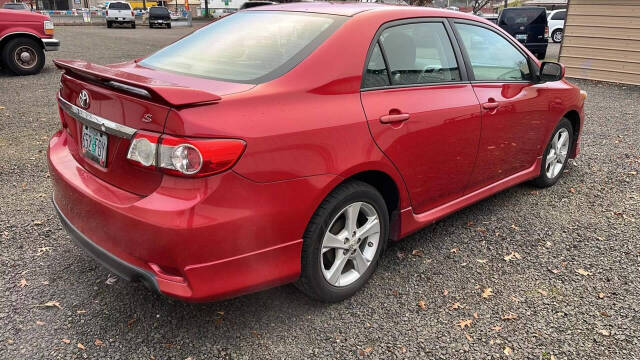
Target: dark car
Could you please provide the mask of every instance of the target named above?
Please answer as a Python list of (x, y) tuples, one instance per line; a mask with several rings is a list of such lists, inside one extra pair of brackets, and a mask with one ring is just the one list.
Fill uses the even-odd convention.
[(526, 48), (540, 59), (546, 58), (546, 53), (548, 42), (548, 23), (546, 15), (546, 9), (542, 7), (519, 7), (517, 8), (508, 8), (503, 10), (498, 19), (498, 25), (520, 42), (524, 44)]
[(270, 5), (277, 4), (277, 2), (269, 1), (247, 1), (238, 9), (241, 10), (242, 10), (260, 6)]
[(3, 9), (14, 10), (27, 11), (31, 11), (31, 10), (28, 5), (24, 3), (8, 2), (10, 3), (6, 3), (3, 5)]
[(169, 30), (171, 27), (171, 18), (169, 10), (167, 8), (158, 6), (154, 6), (149, 8), (149, 27), (152, 28), (158, 26), (166, 26)]

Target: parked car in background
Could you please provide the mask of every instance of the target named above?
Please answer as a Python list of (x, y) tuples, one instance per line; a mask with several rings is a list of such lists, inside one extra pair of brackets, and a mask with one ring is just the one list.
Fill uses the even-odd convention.
[(567, 12), (566, 8), (561, 10), (556, 10), (549, 13), (548, 17), (548, 21), (549, 33), (553, 42), (557, 43), (562, 42), (563, 38), (563, 34), (566, 17)]
[(13, 10), (27, 11), (31, 11), (31, 9), (28, 5), (24, 3), (12, 2), (8, 2), (4, 4), (2, 8), (4, 9)]
[[(402, 238), (458, 210), (526, 180), (541, 188), (554, 185), (563, 175), (569, 159), (578, 156), (585, 93), (563, 78), (564, 66), (553, 62), (540, 62), (501, 28), (473, 15), (424, 7), (393, 7), (375, 3), (309, 2), (282, 4), (242, 11), (214, 22), (143, 59), (103, 67), (81, 60), (55, 60), (63, 71), (57, 99), (62, 124), (49, 143), (48, 160), (53, 186), (55, 212), (73, 239), (114, 273), (131, 280), (140, 280), (163, 294), (190, 301), (218, 300), (294, 281), (310, 297), (324, 301), (339, 301), (352, 295), (371, 278), (388, 241)], [(339, 58), (341, 66), (326, 66)]]
[(105, 14), (107, 27), (110, 28), (115, 24), (130, 24), (131, 28), (134, 29), (136, 28), (135, 19), (135, 14), (131, 7), (129, 3), (122, 1), (115, 1), (109, 3)]
[(482, 14), (481, 17), (487, 20), (493, 22), (491, 23), (497, 24), (498, 20), (498, 15), (496, 14)]
[(169, 29), (171, 28), (171, 18), (169, 10), (165, 7), (158, 6), (154, 6), (149, 9), (149, 28), (158, 27), (165, 27)]
[(520, 42), (528, 49), (540, 59), (545, 59), (548, 43), (548, 37), (549, 31), (545, 8), (541, 7), (516, 7), (512, 8), (507, 8), (502, 11), (498, 19), (498, 25)]
[(45, 51), (55, 51), (59, 49), (60, 45), (60, 41), (54, 38), (54, 24), (48, 16), (32, 12), (19, 12), (12, 10), (0, 9), (0, 65), (16, 75), (30, 75), (39, 73), (44, 65), (45, 59)]
[(240, 6), (239, 10), (249, 9), (250, 8), (262, 6), (269, 5), (277, 4), (277, 2), (271, 1), (256, 1), (250, 0), (252, 1), (247, 1)]

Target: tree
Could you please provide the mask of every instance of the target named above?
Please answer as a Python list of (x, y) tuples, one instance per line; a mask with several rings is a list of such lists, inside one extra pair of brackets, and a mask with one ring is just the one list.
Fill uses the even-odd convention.
[(474, 14), (478, 14), (485, 6), (491, 3), (491, 0), (473, 0), (472, 5), (472, 11)]

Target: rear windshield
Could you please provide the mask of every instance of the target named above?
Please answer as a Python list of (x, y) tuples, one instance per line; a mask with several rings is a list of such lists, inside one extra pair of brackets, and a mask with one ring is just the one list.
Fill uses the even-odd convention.
[(157, 15), (164, 15), (169, 14), (169, 13), (168, 9), (161, 7), (151, 7), (150, 10), (150, 14)]
[(120, 2), (114, 2), (109, 4), (109, 9), (118, 10), (130, 10), (131, 8), (129, 4), (128, 3)]
[(512, 26), (516, 25), (523, 26), (534, 24), (538, 25), (541, 24), (547, 24), (546, 14), (546, 10), (543, 8), (519, 8), (514, 9), (505, 9), (501, 14), (499, 20), (499, 25), (503, 25)]
[(221, 19), (162, 49), (138, 63), (143, 66), (200, 77), (243, 83), (260, 83), (271, 80), (289, 71), (307, 56), (345, 21), (345, 17), (322, 14), (270, 11), (239, 12)]

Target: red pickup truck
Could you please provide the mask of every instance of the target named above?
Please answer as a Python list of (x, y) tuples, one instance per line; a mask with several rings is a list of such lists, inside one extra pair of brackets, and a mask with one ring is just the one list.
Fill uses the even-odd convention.
[(55, 51), (59, 49), (60, 45), (60, 41), (53, 38), (54, 30), (54, 24), (48, 16), (36, 13), (10, 10), (0, 9), (0, 66), (17, 75), (30, 75), (39, 73), (44, 65), (45, 57), (44, 51)]

